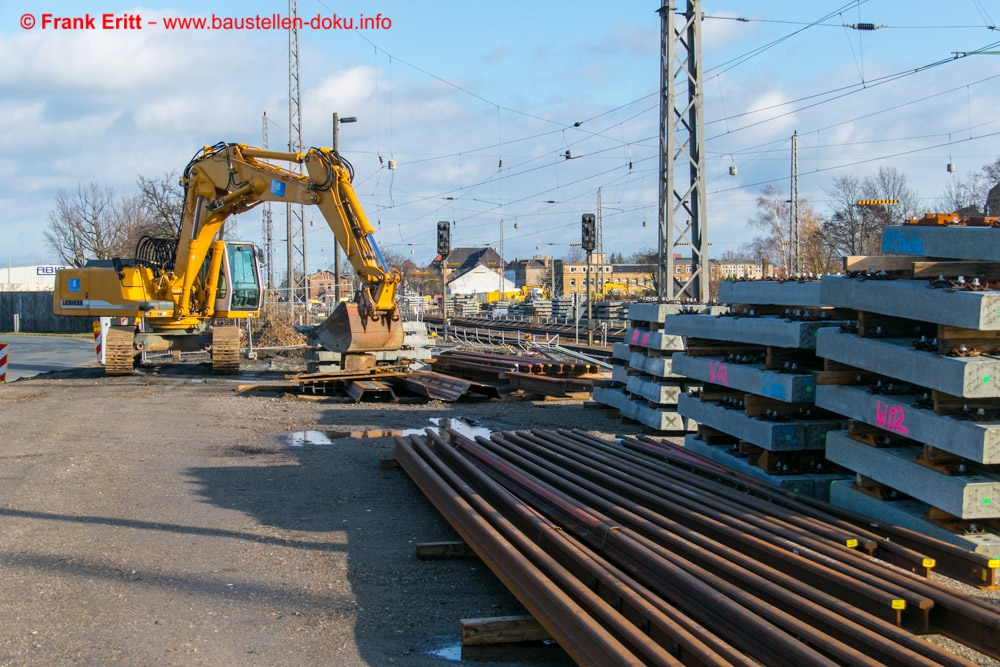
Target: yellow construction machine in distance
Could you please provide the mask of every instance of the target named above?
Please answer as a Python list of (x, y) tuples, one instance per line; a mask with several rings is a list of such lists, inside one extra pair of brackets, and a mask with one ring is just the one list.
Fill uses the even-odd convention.
[[(185, 193), (183, 213), (176, 238), (143, 238), (137, 246), (135, 258), (91, 261), (83, 267), (58, 271), (52, 306), (56, 315), (124, 318), (142, 321), (142, 326), (113, 326), (105, 339), (107, 375), (132, 374), (135, 357), (143, 350), (211, 350), (213, 372), (225, 374), (239, 372), (239, 326), (211, 324), (212, 320), (258, 318), (262, 296), (259, 265), (255, 246), (249, 242), (223, 240), (223, 227), (229, 216), (242, 213), (266, 201), (317, 206), (361, 281), (354, 301), (337, 305), (328, 328), (334, 351), (351, 354), (400, 349), (404, 336), (395, 297), (401, 274), (387, 265), (375, 242), (372, 228), (353, 190), (351, 165), (329, 148), (315, 148), (295, 153), (266, 150), (242, 144), (220, 143), (200, 150), (187, 166), (180, 181)], [(273, 161), (305, 165), (306, 174), (273, 163)]]

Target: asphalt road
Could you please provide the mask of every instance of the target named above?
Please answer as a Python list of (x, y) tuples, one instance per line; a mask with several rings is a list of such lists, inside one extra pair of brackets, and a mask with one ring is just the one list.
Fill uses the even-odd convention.
[(7, 381), (12, 382), (20, 378), (31, 377), (45, 372), (97, 365), (93, 342), (92, 338), (44, 335), (24, 335), (0, 333), (0, 344), (6, 343), (8, 356)]

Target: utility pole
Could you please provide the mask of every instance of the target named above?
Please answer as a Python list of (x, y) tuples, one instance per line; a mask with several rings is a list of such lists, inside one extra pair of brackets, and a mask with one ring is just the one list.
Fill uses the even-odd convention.
[[(263, 242), (267, 268), (266, 283), (268, 290), (272, 290), (275, 286), (274, 281), (274, 270), (273, 263), (274, 257), (271, 201), (265, 201), (263, 205), (262, 212), (263, 219), (262, 222)], [(268, 126), (266, 111), (264, 111), (262, 121), (262, 145), (265, 150), (269, 149)]]
[(790, 235), (792, 258), (788, 268), (796, 274), (801, 273), (800, 260), (799, 229), (798, 204), (798, 172), (797, 149), (797, 129), (793, 134), (791, 141), (791, 183), (790, 190), (791, 194), (789, 216), (790, 214)]
[(597, 193), (596, 231), (597, 254), (602, 257), (604, 253), (603, 244), (602, 206), (602, 196), (601, 189), (599, 186)]
[[(701, 45), (701, 0), (688, 0), (681, 24), (677, 24), (676, 9), (672, 0), (664, 0), (659, 10), (661, 18), (660, 146), (659, 175), (658, 297), (662, 300), (672, 300), (686, 294), (706, 303), (709, 297), (709, 272), (706, 206), (706, 186), (702, 144), (704, 133)], [(691, 247), (692, 273), (686, 283), (676, 289), (674, 250), (681, 245)], [(678, 103), (675, 87), (675, 77), (687, 80), (686, 102)], [(677, 182), (677, 171), (687, 174), (686, 183)]]
[[(357, 118), (353, 116), (345, 117), (341, 118), (337, 112), (333, 112), (332, 117), (332, 148), (339, 162), (340, 159), (339, 150), (339, 123), (355, 123)], [(334, 271), (335, 275), (334, 286), (334, 293), (335, 301), (339, 303), (341, 298), (341, 289), (340, 280), (341, 276), (340, 263), (340, 249), (339, 242), (336, 242), (334, 252)]]

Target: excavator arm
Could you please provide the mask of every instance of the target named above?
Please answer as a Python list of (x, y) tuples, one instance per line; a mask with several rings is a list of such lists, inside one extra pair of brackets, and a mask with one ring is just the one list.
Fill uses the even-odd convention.
[[(181, 182), (185, 189), (185, 202), (177, 250), (175, 274), (171, 287), (181, 316), (193, 315), (214, 300), (198, 296), (203, 292), (212, 295), (216, 286), (200, 284), (201, 269), (228, 216), (244, 212), (266, 201), (317, 206), (359, 278), (362, 286), (353, 304), (347, 304), (336, 314), (351, 331), (336, 351), (347, 352), (398, 349), (403, 341), (396, 296), (401, 274), (387, 265), (374, 239), (374, 231), (358, 200), (351, 183), (352, 176), (349, 164), (330, 149), (314, 148), (298, 153), (271, 151), (240, 144), (220, 144), (203, 149), (186, 168)], [(304, 173), (272, 163), (281, 162), (305, 165)]]

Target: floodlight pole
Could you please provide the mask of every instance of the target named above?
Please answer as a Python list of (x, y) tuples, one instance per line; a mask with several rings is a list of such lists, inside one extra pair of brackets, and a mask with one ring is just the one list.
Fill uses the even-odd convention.
[[(338, 112), (333, 112), (332, 117), (332, 125), (333, 129), (332, 140), (332, 148), (339, 161), (339, 124), (356, 122), (357, 118), (352, 116), (340, 118)], [(334, 254), (334, 271), (335, 275), (334, 284), (334, 297), (336, 302), (339, 303), (341, 298), (340, 272), (340, 250), (339, 243), (335, 243)]]

